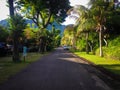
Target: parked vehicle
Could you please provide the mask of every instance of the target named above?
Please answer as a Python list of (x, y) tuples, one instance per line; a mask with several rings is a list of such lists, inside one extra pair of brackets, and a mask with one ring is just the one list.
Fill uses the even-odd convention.
[(4, 42), (0, 42), (0, 56), (5, 56), (7, 53), (7, 47), (5, 43)]
[(64, 51), (65, 50), (69, 50), (70, 48), (70, 46), (63, 46)]

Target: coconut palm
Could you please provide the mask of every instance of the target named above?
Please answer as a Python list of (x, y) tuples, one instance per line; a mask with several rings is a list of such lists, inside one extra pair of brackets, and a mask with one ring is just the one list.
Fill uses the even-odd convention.
[(86, 41), (86, 53), (88, 54), (89, 53), (88, 46), (88, 42), (89, 32), (94, 28), (95, 24), (95, 23), (90, 13), (90, 10), (84, 6), (80, 5), (77, 9), (77, 11), (80, 17), (78, 19), (76, 23), (78, 27), (77, 28), (77, 33), (85, 33)]
[(103, 36), (103, 33), (106, 28), (105, 26), (106, 20), (106, 10), (105, 12), (106, 6), (106, 2), (105, 4), (104, 0), (93, 0), (91, 10), (93, 17), (93, 18), (96, 22), (96, 30), (99, 34), (99, 39), (100, 53), (101, 58), (103, 56), (103, 52), (102, 48), (103, 44), (102, 43), (104, 34)]

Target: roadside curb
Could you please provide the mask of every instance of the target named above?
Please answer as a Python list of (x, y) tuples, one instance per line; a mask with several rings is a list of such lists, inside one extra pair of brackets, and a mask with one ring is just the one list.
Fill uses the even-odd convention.
[(111, 78), (116, 81), (120, 82), (120, 75), (115, 74), (109, 71), (103, 67), (102, 66), (98, 66), (92, 62), (91, 62), (84, 58), (76, 55), (77, 54), (71, 53), (74, 55), (78, 58), (81, 59), (86, 62), (92, 66), (96, 68)]

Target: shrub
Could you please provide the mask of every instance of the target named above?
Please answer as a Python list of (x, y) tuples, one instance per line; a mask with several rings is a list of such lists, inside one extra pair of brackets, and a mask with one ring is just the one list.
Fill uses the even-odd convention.
[(118, 49), (114, 49), (109, 55), (111, 59), (120, 60), (120, 48)]
[[(120, 45), (119, 47), (120, 43), (120, 36), (114, 39), (115, 40), (110, 41), (108, 47), (103, 47), (103, 54), (105, 58), (108, 58), (116, 60), (120, 60)], [(96, 55), (99, 55), (99, 47), (96, 51)]]

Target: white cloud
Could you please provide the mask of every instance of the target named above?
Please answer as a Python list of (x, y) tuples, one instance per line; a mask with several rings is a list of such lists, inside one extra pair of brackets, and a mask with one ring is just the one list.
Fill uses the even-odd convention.
[[(83, 5), (87, 7), (87, 3), (88, 5), (89, 0), (68, 0), (70, 1), (70, 5), (73, 6), (79, 5)], [(70, 16), (68, 16), (65, 20), (65, 22), (61, 23), (64, 25), (75, 24), (76, 20), (76, 18), (70, 18)], [(78, 17), (77, 13), (76, 15), (74, 14), (75, 15), (71, 14), (71, 16), (77, 16)]]
[(71, 7), (72, 6), (79, 5), (83, 5), (87, 6), (89, 0), (69, 0), (70, 2)]
[(75, 24), (76, 20), (75, 18), (71, 18), (69, 15), (65, 20), (66, 21), (61, 24), (64, 25)]

